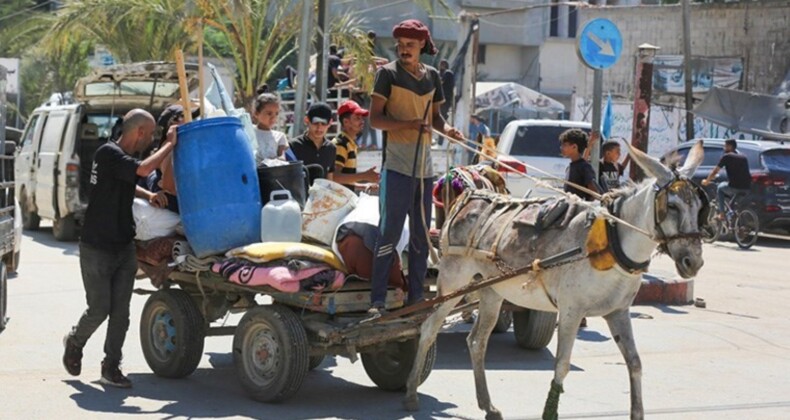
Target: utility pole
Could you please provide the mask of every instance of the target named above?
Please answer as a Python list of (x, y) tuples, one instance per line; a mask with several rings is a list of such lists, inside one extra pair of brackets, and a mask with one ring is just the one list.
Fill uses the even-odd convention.
[(692, 82), (691, 50), (690, 29), (690, 9), (689, 0), (683, 0), (682, 5), (684, 53), (684, 87), (685, 91), (686, 123), (686, 140), (690, 140), (695, 137), (694, 128), (694, 118), (692, 114), (692, 110), (694, 105), (693, 101)]
[(309, 80), (310, 39), (312, 38), (314, 0), (303, 0), (303, 9), (301, 30), (299, 40), (297, 82), (294, 109), (294, 117), (293, 136), (297, 136), (304, 131), (304, 123), (303, 116), (305, 115)]
[[(648, 143), (650, 116), (650, 106), (652, 91), (653, 61), (658, 47), (648, 44), (643, 44), (638, 47), (638, 54), (636, 68), (636, 76), (634, 86), (634, 116), (632, 128), (632, 133), (631, 146), (644, 152), (648, 152)], [(630, 165), (630, 175), (631, 179), (637, 182), (644, 178), (644, 172), (636, 165)]]
[(599, 166), (601, 146), (603, 141), (601, 133), (601, 126), (603, 78), (603, 69), (594, 69), (593, 92), (592, 125), (592, 133), (597, 134), (598, 140), (591, 150), (590, 159), (595, 174), (595, 178), (597, 181), (599, 174)]
[(318, 54), (316, 62), (316, 82), (317, 96), (319, 101), (326, 101), (328, 86), (328, 73), (327, 69), (328, 65), (329, 29), (327, 24), (329, 13), (329, 4), (330, 0), (318, 0), (318, 24), (319, 36), (316, 47)]
[[(464, 68), (461, 86), (462, 86), (461, 98), (458, 104), (458, 108), (454, 124), (463, 134), (466, 139), (469, 135), (469, 126), (470, 116), (474, 113), (475, 107), (475, 84), (477, 76), (477, 60), (479, 44), (479, 21), (476, 16), (463, 10), (459, 16), (462, 25), (462, 29), (459, 35), (459, 49), (462, 44), (467, 34), (472, 31), (471, 43), (464, 58)], [(461, 154), (466, 157), (466, 152)]]

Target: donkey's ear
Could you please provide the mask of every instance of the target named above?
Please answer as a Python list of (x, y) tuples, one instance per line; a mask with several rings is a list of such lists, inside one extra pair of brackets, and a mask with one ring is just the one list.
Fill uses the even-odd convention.
[(689, 179), (693, 176), (696, 170), (701, 164), (704, 158), (704, 154), (703, 141), (699, 140), (690, 150), (688, 154), (687, 158), (683, 166), (678, 170), (679, 174)]
[(674, 177), (673, 173), (657, 159), (656, 159), (633, 147), (627, 142), (625, 142), (629, 149), (629, 153), (633, 162), (634, 162), (646, 172), (649, 177), (656, 178), (658, 185), (665, 185), (672, 181)]

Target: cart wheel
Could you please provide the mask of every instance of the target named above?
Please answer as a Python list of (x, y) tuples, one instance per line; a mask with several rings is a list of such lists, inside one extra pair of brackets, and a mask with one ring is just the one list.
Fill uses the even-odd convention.
[(557, 313), (540, 311), (529, 309), (513, 313), (513, 324), (514, 334), (517, 342), (520, 347), (527, 349), (537, 350), (546, 347), (550, 342), (555, 330), (557, 319)]
[[(391, 341), (384, 344), (375, 351), (361, 354), (362, 364), (368, 376), (379, 388), (389, 391), (401, 391), (405, 389), (407, 380), (415, 359), (418, 345), (418, 338), (406, 341)], [(436, 343), (434, 342), (427, 354), (425, 364), (422, 370), (419, 382), (421, 384), (426, 380), (432, 369), (436, 359)]]
[(156, 375), (168, 378), (183, 378), (194, 372), (198, 365), (203, 353), (205, 333), (205, 323), (202, 315), (197, 305), (191, 296), (182, 290), (174, 289), (158, 290), (148, 298), (141, 316), (140, 331), (141, 345), (146, 362)]
[(504, 333), (508, 331), (513, 320), (513, 316), (512, 311), (503, 308), (500, 312), (497, 322), (492, 332), (495, 333)]
[(7, 298), (8, 294), (7, 285), (7, 272), (5, 263), (0, 262), (0, 333), (4, 330), (7, 324), (6, 314), (7, 312)]
[(276, 304), (256, 307), (247, 311), (237, 327), (233, 342), (233, 356), (235, 366), (242, 385), (252, 398), (261, 402), (277, 402), (285, 400), (298, 391), (307, 374), (309, 361), (309, 344), (306, 333), (299, 317), (289, 309)]
[(308, 370), (310, 371), (314, 370), (320, 366), (323, 362), (326, 356), (325, 355), (322, 355), (318, 356), (311, 356), (309, 357)]

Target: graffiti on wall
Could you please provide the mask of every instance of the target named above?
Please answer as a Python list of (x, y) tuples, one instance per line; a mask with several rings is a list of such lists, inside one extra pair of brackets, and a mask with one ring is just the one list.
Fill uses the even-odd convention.
[[(686, 139), (685, 110), (669, 106), (652, 105), (650, 109), (650, 127), (647, 150), (649, 155), (659, 157)], [(630, 142), (632, 137), (633, 119), (633, 103), (614, 100), (612, 107), (612, 137), (620, 137)], [(759, 139), (759, 137), (713, 124), (701, 118), (694, 118), (695, 138), (725, 138), (748, 139)], [(579, 97), (575, 97), (572, 102), (572, 106), (570, 118), (575, 121), (592, 121), (592, 100)]]
[[(704, 93), (710, 90), (713, 85), (734, 89), (740, 88), (743, 71), (743, 63), (741, 57), (693, 57), (691, 61), (692, 73), (692, 92), (697, 93)], [(654, 58), (653, 87), (656, 91), (673, 94), (684, 94), (685, 88), (683, 55), (659, 55)]]

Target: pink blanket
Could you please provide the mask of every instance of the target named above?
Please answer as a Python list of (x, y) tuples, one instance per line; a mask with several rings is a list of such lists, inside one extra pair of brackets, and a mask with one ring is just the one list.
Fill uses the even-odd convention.
[[(292, 271), (287, 267), (283, 266), (271, 267), (263, 267), (250, 264), (232, 272), (227, 278), (230, 281), (239, 284), (249, 286), (269, 286), (286, 293), (295, 293), (301, 291), (301, 281), (309, 278), (328, 270), (333, 272), (332, 282), (328, 289), (334, 290), (339, 289), (344, 283), (345, 277), (343, 273), (326, 266), (313, 267), (297, 271)], [(221, 270), (222, 263), (215, 263), (212, 268), (212, 271), (219, 273)], [(317, 290), (314, 286), (311, 290)]]

